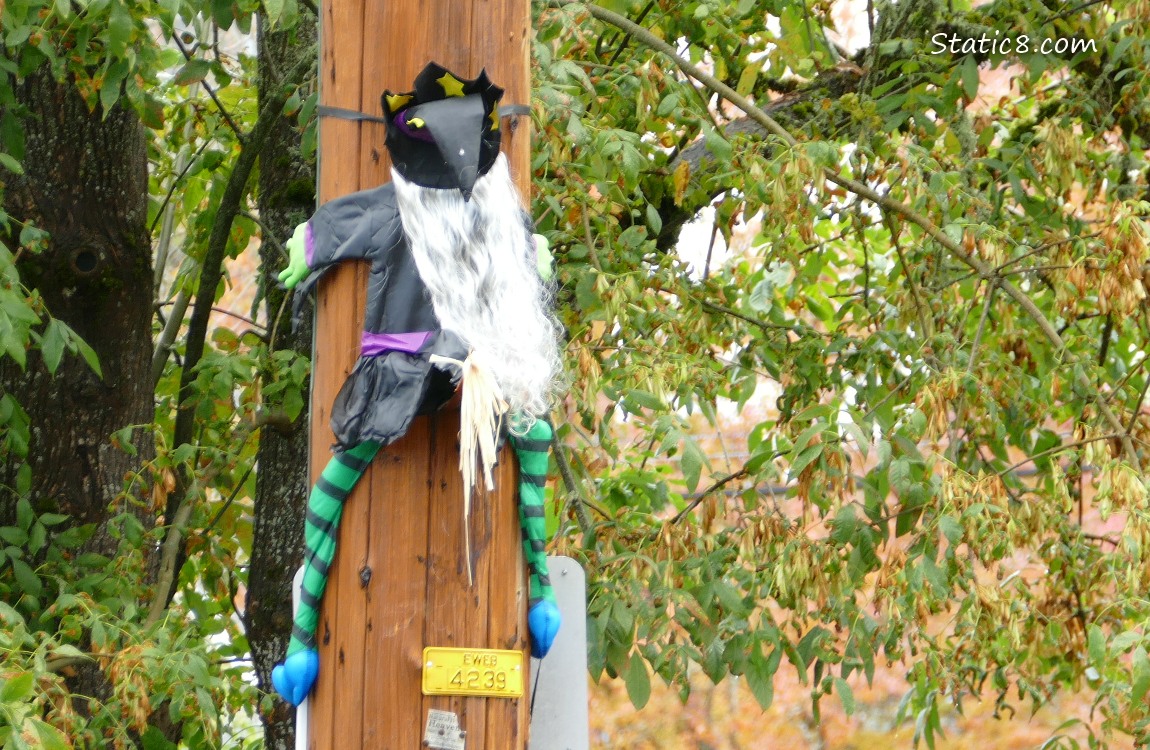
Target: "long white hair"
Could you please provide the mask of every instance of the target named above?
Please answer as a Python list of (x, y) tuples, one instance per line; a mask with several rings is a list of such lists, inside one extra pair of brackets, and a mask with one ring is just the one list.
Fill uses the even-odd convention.
[(409, 246), (442, 328), (459, 335), (492, 374), (510, 408), (512, 431), (521, 434), (550, 410), (561, 368), (557, 323), (550, 311), (551, 294), (537, 272), (536, 252), (525, 224), (521, 200), (511, 178), (506, 159), (501, 153), (488, 173), (477, 180), (471, 199), (465, 202), (459, 190), (425, 188), (406, 181), (393, 169), (397, 201)]

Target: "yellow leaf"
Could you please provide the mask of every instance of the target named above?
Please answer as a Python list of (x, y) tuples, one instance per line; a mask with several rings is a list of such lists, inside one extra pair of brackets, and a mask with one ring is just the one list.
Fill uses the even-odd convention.
[(681, 205), (684, 197), (686, 193), (690, 177), (690, 164), (686, 161), (682, 161), (676, 168), (673, 174), (674, 192), (674, 201), (677, 206)]

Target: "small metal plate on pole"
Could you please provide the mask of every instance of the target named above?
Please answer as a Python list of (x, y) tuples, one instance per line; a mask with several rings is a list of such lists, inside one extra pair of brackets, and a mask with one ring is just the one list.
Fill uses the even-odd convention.
[(589, 724), (586, 614), (586, 575), (579, 563), (566, 556), (550, 556), (548, 560), (550, 576), (563, 622), (551, 650), (543, 660), (532, 660), (531, 729), (527, 750), (589, 750)]
[(434, 750), (465, 750), (466, 732), (460, 728), (458, 715), (452, 712), (434, 709), (430, 709), (428, 715), (424, 734), (423, 745)]

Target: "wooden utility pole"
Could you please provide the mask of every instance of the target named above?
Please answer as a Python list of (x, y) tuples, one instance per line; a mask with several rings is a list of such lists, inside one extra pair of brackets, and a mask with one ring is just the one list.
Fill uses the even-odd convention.
[[(320, 750), (413, 750), (421, 747), (429, 709), (455, 712), (466, 735), (466, 750), (524, 750), (527, 741), (528, 719), (527, 699), (426, 696), (421, 695), (422, 650), (428, 646), (527, 650), (526, 579), (518, 525), (514, 460), (509, 449), (503, 453), (496, 477), (497, 491), (473, 501), (470, 526), (475, 582), (468, 585), (462, 514), (462, 483), (458, 468), (458, 409), (447, 409), (433, 417), (417, 418), (406, 437), (381, 451), (348, 500), (317, 634), (321, 675), (311, 697), (309, 749)], [(379, 115), (382, 91), (405, 92), (428, 61), (435, 61), (462, 77), (473, 78), (485, 67), (492, 81), (507, 90), (502, 103), (529, 103), (529, 0), (323, 0), (321, 7), (321, 103)], [(366, 294), (366, 266), (340, 264), (318, 288), (313, 380), (310, 470), (314, 481), (328, 460), (334, 439), (329, 427), (331, 404), (358, 357)], [(383, 124), (324, 118), (320, 124), (320, 202), (390, 180)], [(522, 194), (529, 195), (529, 119), (517, 123), (504, 119), (504, 148)]]

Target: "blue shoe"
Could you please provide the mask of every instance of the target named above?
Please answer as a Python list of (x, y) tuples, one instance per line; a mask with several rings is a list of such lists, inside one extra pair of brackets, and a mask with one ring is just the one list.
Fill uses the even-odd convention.
[(543, 600), (531, 607), (528, 616), (528, 623), (531, 645), (531, 655), (536, 658), (544, 658), (550, 650), (560, 627), (561, 619), (560, 613), (555, 603), (548, 600)]
[(308, 649), (296, 653), (287, 657), (283, 664), (275, 666), (272, 671), (272, 681), (275, 688), (282, 698), (294, 706), (298, 706), (309, 694), (318, 675), (319, 659), (317, 651)]

